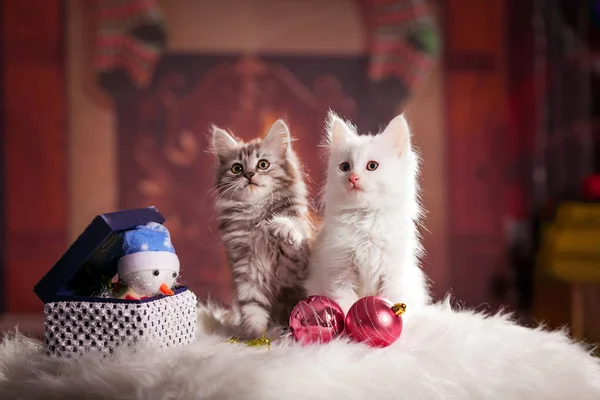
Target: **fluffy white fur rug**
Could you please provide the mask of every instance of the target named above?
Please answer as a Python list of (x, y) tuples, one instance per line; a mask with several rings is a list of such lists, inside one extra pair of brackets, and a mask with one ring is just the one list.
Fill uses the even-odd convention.
[(571, 343), (563, 333), (529, 329), (517, 326), (502, 316), (487, 317), (467, 311), (454, 311), (446, 304), (437, 304), (411, 316), (399, 341), (388, 348), (376, 350), (339, 340), (326, 345), (302, 347), (290, 342), (273, 345), (270, 351), (225, 343), (220, 337), (202, 335), (197, 343), (185, 348), (163, 351), (148, 348), (140, 349), (134, 354), (124, 349), (108, 360), (89, 355), (78, 359), (50, 359), (43, 354), (39, 344), (17, 335), (6, 337), (0, 347), (0, 399), (252, 399), (272, 400), (315, 399), (478, 399), (578, 399), (600, 399), (600, 363), (579, 345)]

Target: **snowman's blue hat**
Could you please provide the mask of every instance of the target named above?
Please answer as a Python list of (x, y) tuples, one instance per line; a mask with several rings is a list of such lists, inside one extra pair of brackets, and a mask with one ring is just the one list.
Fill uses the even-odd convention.
[(167, 270), (179, 273), (180, 265), (178, 258), (173, 247), (168, 229), (161, 224), (154, 222), (139, 226), (136, 229), (125, 232), (123, 244), (123, 254), (118, 263), (118, 274), (123, 275), (129, 273), (147, 270)]

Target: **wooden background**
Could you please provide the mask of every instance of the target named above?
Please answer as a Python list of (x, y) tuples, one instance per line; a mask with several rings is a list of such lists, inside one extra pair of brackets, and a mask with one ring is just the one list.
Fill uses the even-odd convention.
[[(32, 293), (33, 286), (67, 247), (68, 190), (67, 173), (65, 74), (63, 34), (65, 27), (62, 0), (26, 1), (2, 1), (2, 84), (4, 112), (2, 132), (4, 250), (2, 254), (4, 285), (4, 310), (11, 312), (39, 312), (42, 304)], [(449, 278), (456, 296), (475, 306), (492, 298), (491, 283), (495, 277), (507, 276), (506, 247), (503, 220), (507, 206), (505, 191), (509, 184), (505, 174), (510, 165), (506, 155), (509, 142), (503, 140), (507, 132), (508, 117), (507, 2), (500, 0), (448, 0), (443, 3), (443, 27), (446, 127), (446, 152), (450, 253)], [(119, 113), (130, 112), (135, 116), (129, 120), (119, 116), (118, 127), (120, 134), (119, 172), (121, 189), (127, 183), (136, 188), (128, 194), (121, 190), (120, 206), (148, 205), (153, 203), (167, 214), (174, 238), (183, 241), (194, 233), (189, 223), (205, 219), (207, 204), (199, 200), (200, 190), (209, 186), (209, 181), (195, 180), (197, 176), (208, 176), (205, 154), (185, 167), (187, 151), (194, 148), (199, 152), (205, 141), (202, 135), (209, 119), (232, 129), (242, 129), (241, 137), (258, 135), (275, 113), (288, 114), (290, 125), (302, 135), (316, 139), (324, 113), (323, 95), (314, 87), (316, 78), (301, 77), (299, 68), (284, 66), (301, 84), (288, 86), (280, 76), (279, 88), (301, 87), (313, 100), (305, 101), (302, 94), (293, 93), (294, 103), (269, 103), (279, 108), (258, 107), (264, 114), (256, 114), (247, 110), (229, 120), (210, 105), (209, 96), (218, 95), (218, 105), (243, 110), (236, 95), (242, 88), (233, 86), (221, 93), (203, 92), (197, 82), (200, 72), (217, 67), (217, 60), (211, 65), (196, 65), (197, 71), (183, 71), (169, 77), (165, 69), (159, 80), (160, 90), (140, 98), (119, 100)], [(206, 280), (189, 279), (203, 291), (214, 283), (220, 296), (227, 297), (224, 276), (212, 272)], [(342, 93), (358, 103), (361, 83), (347, 82), (342, 76)], [(166, 182), (181, 192), (180, 203), (160, 197)], [(183, 169), (180, 181), (160, 181), (161, 173), (172, 174), (175, 169)], [(219, 266), (217, 258), (196, 260), (214, 271)], [(177, 214), (177, 209), (191, 210), (193, 205), (199, 205), (199, 214)], [(186, 258), (193, 244), (177, 243)], [(154, 131), (155, 124), (164, 124), (164, 137)], [(345, 68), (357, 68), (362, 61), (334, 70), (342, 74)], [(326, 95), (337, 92), (325, 81)], [(202, 101), (206, 107), (194, 109), (194, 101)], [(152, 156), (162, 160), (156, 165), (147, 162)], [(373, 129), (358, 115), (358, 122), (368, 129)], [(303, 69), (318, 68), (307, 61)], [(269, 90), (275, 90), (272, 83), (264, 82)], [(156, 166), (163, 171), (150, 172)], [(277, 59), (263, 59), (269, 64)], [(351, 106), (339, 104), (340, 110)], [(352, 111), (342, 112), (352, 118)], [(292, 114), (291, 108), (302, 110)]]
[(472, 305), (478, 305), (485, 302), (498, 303), (507, 300), (502, 298), (494, 298), (492, 291), (495, 279), (507, 279), (507, 246), (503, 223), (506, 216), (506, 173), (509, 163), (507, 156), (510, 146), (507, 128), (508, 84), (507, 67), (507, 2), (500, 0), (481, 1), (475, 0), (450, 0), (445, 3), (444, 52), (446, 84), (445, 88), (448, 144), (449, 235), (451, 282), (450, 286), (460, 300)]
[(1, 45), (2, 49), (2, 95), (3, 111), (2, 120), (3, 202), (3, 287), (2, 294), (4, 310), (16, 313), (42, 310), (42, 304), (33, 293), (33, 286), (56, 261), (65, 250), (67, 242), (67, 155), (66, 138), (67, 134), (63, 32), (63, 2), (59, 0), (26, 1), (2, 1)]

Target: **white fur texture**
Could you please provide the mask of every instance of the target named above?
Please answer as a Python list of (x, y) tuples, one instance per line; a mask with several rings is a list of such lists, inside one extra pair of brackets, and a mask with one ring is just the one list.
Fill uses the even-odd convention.
[(225, 343), (217, 336), (202, 336), (197, 343), (184, 348), (161, 351), (157, 349), (141, 349), (134, 355), (128, 350), (117, 352), (113, 358), (101, 359), (94, 355), (73, 359), (51, 359), (43, 355), (40, 345), (20, 336), (6, 338), (0, 347), (0, 396), (3, 400), (18, 399), (137, 399), (141, 400), (194, 399), (232, 399), (291, 400), (322, 399), (471, 400), (541, 399), (546, 400), (600, 400), (600, 363), (580, 346), (572, 343), (560, 332), (549, 332), (519, 327), (503, 316), (486, 317), (467, 311), (452, 311), (446, 303), (423, 308), (411, 318), (398, 342), (385, 349), (374, 349), (340, 340), (328, 344), (303, 347), (291, 342), (274, 344), (270, 350)]
[(241, 313), (238, 306), (234, 303), (233, 307), (226, 307), (215, 301), (209, 300), (197, 302), (198, 331), (208, 335), (233, 336), (237, 334), (241, 320)]
[[(395, 117), (382, 133), (374, 136), (357, 134), (355, 128), (331, 112), (327, 129), (328, 155), (327, 180), (323, 196), (324, 206), (322, 226), (312, 251), (310, 266), (310, 275), (305, 285), (309, 294), (326, 295), (336, 300), (345, 312), (360, 298), (371, 295), (380, 295), (394, 302), (403, 302), (414, 308), (427, 304), (430, 300), (425, 277), (420, 267), (418, 258), (421, 251), (416, 224), (420, 215), (417, 178), (418, 166), (418, 157), (411, 148), (409, 128), (403, 116)], [(369, 162), (377, 162), (377, 168), (369, 170)], [(350, 182), (351, 176), (358, 178), (355, 185)]]

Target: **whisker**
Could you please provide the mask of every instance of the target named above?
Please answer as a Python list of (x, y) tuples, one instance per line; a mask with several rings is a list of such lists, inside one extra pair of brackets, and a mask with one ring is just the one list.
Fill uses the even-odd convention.
[(221, 200), (226, 196), (229, 196), (234, 197), (235, 193), (236, 186), (234, 185), (230, 185), (230, 186), (221, 192), (219, 194), (215, 199), (213, 203), (213, 210), (216, 210), (217, 203)]

